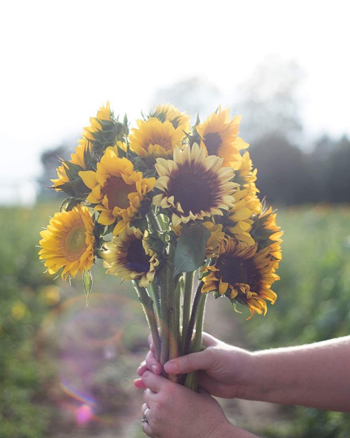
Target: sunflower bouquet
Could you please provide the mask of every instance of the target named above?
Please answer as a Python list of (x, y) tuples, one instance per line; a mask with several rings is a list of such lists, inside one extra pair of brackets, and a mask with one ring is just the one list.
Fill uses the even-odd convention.
[[(190, 127), (190, 117), (170, 105), (159, 106), (129, 131), (127, 116), (121, 121), (112, 113), (109, 103), (97, 112), (97, 116), (90, 119), (91, 126), (86, 127), (70, 160), (61, 161), (51, 189), (64, 192), (67, 196), (45, 230), (41, 231), (40, 254), (50, 275), (61, 271), (62, 278), (69, 279), (81, 274), (88, 300), (92, 285), (91, 267), (101, 258), (107, 273), (132, 282), (144, 310), (153, 338), (156, 358), (163, 364), (171, 358), (201, 349), (204, 312), (207, 295), (212, 292), (216, 298), (226, 297), (236, 310), (239, 305), (248, 307), (251, 317), (256, 313), (265, 314), (267, 310), (266, 300), (275, 303), (276, 295), (270, 287), (279, 278), (276, 273), (281, 257), (280, 243), (282, 233), (276, 223), (276, 213), (259, 200), (255, 183), (257, 170), (253, 168), (246, 144), (238, 135), (240, 115), (230, 120), (228, 110), (219, 109), (202, 122), (198, 117), (194, 126)], [(194, 375), (181, 377), (180, 382), (195, 389), (196, 385)], [(177, 376), (167, 376), (175, 381)]]

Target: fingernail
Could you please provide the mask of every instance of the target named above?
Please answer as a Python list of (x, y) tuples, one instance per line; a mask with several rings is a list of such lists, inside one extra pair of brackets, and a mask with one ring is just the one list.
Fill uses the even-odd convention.
[(156, 366), (155, 364), (151, 366), (152, 371), (156, 374), (157, 372), (157, 364)]
[(177, 370), (177, 366), (176, 362), (172, 361), (168, 361), (170, 362), (167, 362), (164, 366), (165, 371), (169, 373), (176, 372)]

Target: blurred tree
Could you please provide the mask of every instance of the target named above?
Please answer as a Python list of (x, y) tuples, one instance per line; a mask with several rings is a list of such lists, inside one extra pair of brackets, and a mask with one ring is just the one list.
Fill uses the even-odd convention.
[(350, 162), (350, 139), (344, 136), (335, 144), (327, 162), (325, 180), (326, 178), (326, 196), (328, 201), (332, 203), (350, 203), (350, 174), (349, 170)]
[(260, 64), (256, 67), (251, 76), (238, 88), (237, 95), (237, 101), (232, 107), (234, 114), (242, 114), (241, 134), (243, 138), (252, 143), (258, 139), (266, 136), (270, 134), (275, 134), (292, 140), (296, 140), (301, 132), (302, 128), (302, 122), (299, 112), (298, 91), (298, 87), (302, 78), (302, 73), (301, 69), (295, 61), (286, 61), (277, 56), (269, 56)]
[(251, 148), (251, 154), (254, 165), (258, 170), (258, 187), (262, 196), (267, 198), (267, 203), (277, 205), (293, 205), (312, 201), (315, 189), (313, 178), (309, 171), (308, 164), (302, 151), (291, 143), (286, 137), (276, 133), (272, 133), (260, 139)]
[(39, 189), (37, 198), (38, 202), (45, 202), (56, 199), (64, 199), (64, 194), (48, 189), (52, 184), (51, 179), (57, 178), (57, 174), (56, 170), (60, 163), (60, 159), (69, 159), (70, 155), (74, 150), (73, 142), (67, 142), (60, 145), (52, 149), (45, 150), (41, 155), (40, 159), (43, 169), (42, 173), (38, 180)]
[(327, 134), (324, 134), (315, 140), (312, 151), (306, 155), (307, 165), (314, 182), (314, 191), (312, 201), (316, 203), (321, 202), (328, 202), (329, 200), (327, 182), (326, 176), (328, 171), (329, 163), (328, 161), (335, 147), (336, 141), (330, 138)]
[(167, 87), (162, 88), (157, 91), (154, 99), (153, 100), (153, 105), (156, 106), (160, 103), (162, 104), (171, 103), (181, 111), (184, 111), (194, 117), (199, 113), (202, 121), (206, 117), (218, 107), (220, 103), (220, 94), (219, 90), (216, 86), (205, 80), (198, 77), (193, 77), (178, 82)]

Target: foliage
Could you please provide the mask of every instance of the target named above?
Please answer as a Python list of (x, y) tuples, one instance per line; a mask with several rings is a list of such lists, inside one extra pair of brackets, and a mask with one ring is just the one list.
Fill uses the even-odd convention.
[[(239, 321), (245, 333), (248, 346), (255, 349), (301, 344), (349, 334), (350, 320), (350, 209), (321, 206), (304, 208), (282, 209), (278, 212), (279, 220), (285, 232), (283, 239), (284, 260), (280, 266), (281, 281), (276, 284), (277, 300), (275, 305), (269, 308), (267, 318), (255, 318), (245, 322), (242, 317), (233, 319)], [(46, 223), (53, 206), (42, 206), (34, 210), (0, 209), (0, 236), (3, 243), (0, 250), (0, 272), (2, 281), (0, 291), (0, 383), (0, 436), (26, 438), (50, 436), (48, 431), (57, 420), (57, 411), (52, 400), (47, 402), (47, 383), (56, 378), (50, 364), (39, 368), (35, 352), (36, 344), (36, 335), (44, 318), (52, 309), (52, 302), (42, 293), (46, 286), (52, 285), (52, 279), (43, 274), (43, 265), (38, 262), (36, 244), (40, 227)], [(335, 438), (345, 438), (350, 427), (349, 420), (345, 414), (328, 412), (311, 409), (291, 407), (259, 435), (274, 438), (302, 437)], [(97, 387), (110, 398), (107, 388), (114, 385), (121, 390), (117, 383), (122, 379), (129, 379), (127, 388), (123, 388), (123, 401), (129, 392), (136, 365), (123, 361), (120, 368), (104, 370), (102, 374), (96, 377)], [(143, 347), (139, 331), (131, 325), (124, 340), (133, 349)], [(102, 273), (96, 274), (98, 283), (104, 279), (104, 291), (111, 291), (115, 286), (115, 279)], [(140, 431), (138, 415), (131, 433), (135, 436)], [(84, 294), (81, 290), (81, 309), (85, 311)], [(123, 288), (123, 296), (137, 297)], [(131, 316), (132, 321), (143, 318), (139, 313)], [(232, 310), (223, 305), (225, 312), (229, 312), (232, 320)], [(92, 300), (88, 309), (92, 310), (97, 306)], [(135, 347), (135, 338), (140, 339), (139, 347)]]
[(350, 162), (350, 141), (346, 136), (338, 140), (322, 137), (316, 141), (313, 151), (309, 153), (304, 152), (298, 147), (290, 142), (287, 137), (275, 134), (270, 134), (259, 139), (252, 145), (251, 152), (252, 159), (258, 169), (259, 190), (267, 197), (269, 203), (281, 206), (325, 202), (333, 204), (347, 203), (350, 199), (350, 194), (349, 190), (350, 180), (348, 169)]
[(22, 209), (8, 209), (2, 208), (0, 212), (0, 238), (2, 243), (0, 249), (0, 275), (1, 281), (0, 298), (1, 302), (0, 313), (0, 435), (5, 437), (32, 438), (44, 437), (50, 415), (49, 409), (34, 399), (40, 395), (41, 385), (47, 376), (40, 373), (36, 361), (33, 340), (44, 315), (47, 310), (47, 302), (38, 299), (40, 290), (53, 281), (43, 273), (42, 265), (37, 262), (37, 249), (35, 245), (37, 237), (31, 230), (38, 229), (43, 219), (42, 214), (48, 215), (48, 208), (41, 212)]
[[(88, 325), (81, 327), (75, 338), (78, 344), (75, 349), (80, 357), (86, 356), (87, 340), (94, 340), (93, 336), (103, 337), (102, 329), (109, 330), (119, 326), (123, 343), (118, 337), (122, 350), (116, 358), (108, 348), (101, 355), (101, 346), (95, 342), (88, 350), (100, 360), (93, 359), (89, 362), (95, 367), (90, 383), (92, 392), (99, 404), (101, 418), (117, 415), (129, 416), (134, 409), (129, 402), (136, 396), (131, 390), (131, 379), (145, 351), (143, 316), (136, 301), (136, 294), (130, 294), (130, 289), (117, 285), (118, 295), (114, 301), (116, 285), (115, 278), (106, 279), (104, 271), (96, 272), (96, 279), (105, 279), (102, 298), (92, 293), (90, 307), (86, 309), (83, 287), (78, 293), (79, 301), (73, 299), (74, 305), (64, 306), (73, 290), (75, 296), (77, 292), (64, 281), (65, 289), (55, 285), (56, 280), (44, 273), (45, 269), (37, 256), (39, 249), (37, 245), (39, 233), (53, 209), (52, 205), (40, 205), (32, 209), (0, 208), (0, 275), (1, 279), (0, 300), (0, 437), (29, 438), (43, 438), (60, 432), (77, 430), (73, 414), (67, 415), (65, 409), (59, 407), (59, 402), (71, 406), (77, 406), (76, 401), (58, 386), (60, 375), (60, 350), (65, 340), (57, 336), (62, 318), (75, 314), (83, 315), (90, 310)], [(128, 305), (127, 314), (132, 323), (128, 323), (120, 312)], [(113, 425), (113, 433), (118, 433), (118, 423)], [(93, 424), (85, 430), (95, 430), (98, 425)], [(99, 315), (99, 319), (92, 319), (90, 314)], [(116, 308), (121, 309), (115, 318), (114, 313)], [(128, 332), (122, 332), (127, 325)], [(80, 338), (85, 333), (85, 340)]]
[(52, 185), (51, 179), (56, 178), (56, 171), (58, 159), (69, 159), (69, 150), (73, 148), (68, 144), (63, 144), (50, 149), (45, 150), (41, 155), (40, 159), (43, 171), (38, 179), (38, 184), (39, 188), (38, 193), (38, 201), (45, 202), (63, 199), (63, 194), (52, 190), (48, 190), (46, 189)]
[[(274, 307), (270, 308), (267, 317), (262, 321), (253, 319), (244, 325), (251, 348), (260, 349), (304, 344), (349, 335), (350, 319), (350, 209), (318, 206), (302, 209), (296, 208), (279, 211), (279, 220), (285, 232), (283, 239), (283, 261), (280, 266), (279, 273), (281, 277), (275, 288), (278, 298)], [(346, 437), (350, 426), (350, 420), (348, 415), (298, 407), (288, 409), (288, 417), (293, 417), (293, 422), (274, 423), (265, 433), (265, 437), (316, 437), (321, 438)]]

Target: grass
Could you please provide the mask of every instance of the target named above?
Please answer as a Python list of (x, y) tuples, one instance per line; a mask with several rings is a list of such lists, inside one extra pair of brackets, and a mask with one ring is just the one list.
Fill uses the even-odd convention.
[[(77, 376), (86, 375), (82, 388), (102, 406), (99, 418), (105, 420), (85, 426), (86, 436), (106, 427), (119, 427), (107, 419), (118, 415), (126, 421), (139, 421), (138, 400), (134, 395), (131, 382), (137, 365), (145, 350), (146, 327), (141, 310), (134, 293), (127, 284), (122, 284), (112, 276), (105, 276), (101, 267), (95, 270), (95, 285), (89, 308), (85, 313), (83, 292), (78, 280), (72, 286), (47, 275), (37, 257), (39, 233), (58, 206), (44, 205), (33, 209), (5, 208), (0, 209), (0, 401), (0, 437), (37, 438), (52, 435), (55, 429), (73, 433), (77, 430), (73, 412), (78, 405), (77, 395), (74, 399), (59, 386), (63, 370), (72, 378), (78, 389)], [(230, 306), (223, 306), (221, 311), (239, 323), (239, 328), (249, 348), (258, 349), (307, 343), (349, 334), (350, 317), (350, 209), (346, 207), (311, 206), (302, 208), (284, 209), (278, 212), (278, 222), (284, 230), (283, 259), (279, 271), (281, 278), (275, 288), (279, 298), (274, 306), (270, 306), (266, 317), (256, 316), (250, 321), (246, 321), (244, 315), (236, 315)], [(301, 408), (288, 408), (285, 416), (258, 433), (267, 437), (345, 437), (350, 427), (350, 422), (346, 415)], [(68, 358), (62, 359), (62, 350), (80, 354), (80, 361), (74, 363)], [(81, 326), (73, 325), (85, 315), (91, 315)], [(119, 338), (113, 339), (112, 333), (119, 333)], [(80, 363), (78, 371), (73, 366)]]

